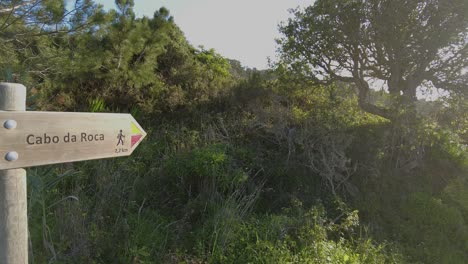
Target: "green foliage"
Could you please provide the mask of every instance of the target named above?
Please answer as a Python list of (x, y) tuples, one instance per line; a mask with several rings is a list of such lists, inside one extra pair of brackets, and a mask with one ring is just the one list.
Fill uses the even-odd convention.
[[(356, 145), (352, 149), (351, 155), (359, 159), (362, 167), (357, 171), (358, 178), (352, 181), (362, 189), (369, 190), (357, 199), (364, 221), (369, 221), (374, 234), (378, 237), (394, 240), (401, 248), (401, 252), (412, 262), (462, 263), (466, 262), (466, 254), (467, 228), (465, 211), (461, 203), (463, 199), (463, 188), (466, 177), (466, 154), (451, 133), (442, 129), (434, 123), (427, 121), (421, 124), (416, 131), (408, 131), (401, 127), (390, 126), (392, 133), (385, 133), (381, 131), (388, 131), (389, 126), (364, 127), (358, 131)], [(410, 142), (404, 133), (410, 133), (414, 135)], [(365, 153), (362, 149), (369, 149), (372, 145), (373, 151)]]
[[(421, 38), (426, 32), (416, 32), (418, 17), (434, 3), (417, 7), (422, 1), (399, 6), (386, 1), (317, 1), (312, 7), (295, 11), (295, 17), (281, 27), (286, 36), (299, 36), (282, 40), (282, 59), (274, 70), (259, 71), (244, 68), (238, 61), (226, 59), (212, 49), (191, 47), (167, 9), (161, 8), (151, 17), (137, 18), (133, 10), (134, 1), (117, 0), (117, 10), (104, 12), (90, 0), (77, 0), (75, 9), (63, 21), (64, 1), (42, 1), (29, 12), (21, 7), (11, 14), (13, 21), (2, 11), (16, 1), (0, 2), (0, 75), (3, 80), (22, 82), (29, 88), (28, 108), (35, 110), (110, 112), (131, 112), (150, 134), (131, 157), (42, 167), (28, 170), (29, 218), (33, 258), (36, 263), (421, 263), (467, 263), (468, 212), (465, 98), (452, 96), (450, 101), (437, 103), (418, 102), (418, 109), (398, 109), (405, 99), (382, 92), (364, 91), (365, 99), (379, 107), (394, 107), (394, 122), (363, 112), (367, 108), (361, 93), (355, 94), (356, 84), (347, 84), (347, 79), (331, 83), (332, 78), (322, 80), (327, 85), (317, 85), (317, 76), (307, 76), (303, 70), (315, 71), (323, 55), (336, 56), (339, 63), (350, 62), (348, 48), (361, 41), (364, 48), (388, 48), (378, 45), (391, 41), (380, 31), (386, 28), (415, 33), (414, 40), (444, 45), (461, 39), (442, 39), (454, 32), (443, 32), (434, 38)], [(402, 51), (402, 71), (408, 78), (420, 65), (414, 60), (432, 50), (422, 50), (411, 42), (409, 46), (385, 52)], [(400, 17), (387, 25), (373, 19), (388, 12)], [(312, 51), (312, 61), (304, 62), (304, 51)], [(372, 32), (376, 35), (354, 35), (356, 31)], [(461, 26), (452, 24), (453, 17), (447, 16), (447, 26)], [(467, 4), (459, 2), (460, 9), (453, 14), (462, 12)], [(380, 7), (375, 10), (362, 9), (363, 5)], [(379, 70), (372, 65), (364, 74)], [(369, 55), (381, 56), (374, 49)], [(349, 47), (338, 42), (352, 42)], [(364, 16), (372, 22), (362, 22)], [(409, 40), (403, 37), (397, 43)]]
[(468, 104), (467, 95), (462, 95), (464, 96), (450, 97), (447, 101), (449, 107), (443, 108), (441, 112), (437, 115), (438, 122), (447, 129), (454, 132), (460, 139), (460, 141), (466, 145), (468, 141)]
[[(438, 88), (451, 91), (455, 94), (464, 94), (466, 77), (464, 70), (468, 64), (468, 59), (463, 55), (466, 48), (466, 41), (468, 20), (465, 15), (468, 11), (468, 4), (461, 0), (442, 3), (424, 0), (413, 1), (397, 0), (391, 1), (379, 0), (343, 1), (319, 0), (310, 6), (291, 10), (292, 16), (286, 23), (280, 25), (280, 31), (284, 36), (279, 40), (281, 60), (279, 66), (310, 82), (327, 85), (342, 82), (351, 84), (356, 87), (360, 109), (396, 122), (400, 117), (399, 112), (405, 112), (404, 116), (412, 115), (418, 88)], [(392, 107), (385, 107), (375, 104), (369, 100), (371, 91), (372, 81), (377, 79), (384, 83), (391, 97)], [(449, 56), (460, 57), (452, 60)]]
[(104, 112), (106, 110), (104, 101), (102, 99), (96, 98), (98, 99), (90, 100), (89, 101), (89, 106), (90, 112)]
[(468, 226), (461, 213), (458, 208), (449, 206), (440, 200), (434, 198), (427, 194), (419, 193), (415, 193), (409, 197), (408, 201), (402, 206), (401, 239), (401, 245), (408, 253), (411, 257), (413, 261), (445, 263), (464, 263), (468, 256)]
[(444, 202), (453, 207), (458, 208), (463, 215), (466, 223), (468, 220), (468, 182), (466, 178), (458, 178), (460, 179), (455, 179), (450, 182), (445, 188), (443, 192), (443, 196), (442, 197)]
[[(116, 112), (138, 109), (142, 116), (148, 118), (156, 113), (171, 111), (183, 108), (192, 108), (207, 102), (221, 94), (222, 88), (231, 84), (228, 61), (212, 50), (199, 50), (190, 46), (183, 34), (173, 22), (168, 10), (163, 7), (151, 17), (136, 18), (132, 11), (133, 1), (118, 1), (119, 10), (106, 13), (89, 1), (78, 1), (75, 10), (69, 14), (69, 20), (77, 23), (75, 32), (74, 26), (57, 32), (46, 26), (43, 33), (33, 27), (32, 31), (39, 34), (18, 43), (8, 40), (8, 31), (4, 32), (5, 43), (1, 51), (0, 72), (10, 80), (19, 80), (29, 87), (33, 87), (37, 98), (35, 102), (37, 109), (87, 111), (88, 100), (102, 100), (107, 109)], [(46, 1), (37, 9), (58, 15), (59, 9), (63, 8), (63, 1)], [(13, 24), (11, 30), (18, 30), (15, 26), (22, 27), (27, 26)], [(53, 17), (45, 19), (52, 24)]]
[(236, 236), (232, 240), (224, 249), (220, 249), (214, 253), (208, 262), (219, 263), (344, 263), (397, 263), (398, 255), (386, 256), (384, 246), (375, 246), (371, 240), (362, 239), (351, 242), (346, 240), (341, 234), (336, 239), (332, 239), (336, 234), (350, 231), (358, 226), (357, 217), (354, 213), (347, 213), (341, 224), (330, 223), (325, 214), (323, 207), (318, 206), (294, 216), (278, 215), (270, 215), (253, 219), (238, 226), (234, 226)]

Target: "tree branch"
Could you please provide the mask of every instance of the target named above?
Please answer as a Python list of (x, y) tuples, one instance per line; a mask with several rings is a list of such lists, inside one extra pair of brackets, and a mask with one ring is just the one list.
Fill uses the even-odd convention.
[(0, 9), (0, 14), (6, 13), (9, 12), (13, 12), (13, 11), (25, 6), (29, 5), (30, 3), (34, 1), (35, 0), (29, 0), (31, 1), (26, 1), (20, 4), (16, 5), (13, 6), (8, 8)]

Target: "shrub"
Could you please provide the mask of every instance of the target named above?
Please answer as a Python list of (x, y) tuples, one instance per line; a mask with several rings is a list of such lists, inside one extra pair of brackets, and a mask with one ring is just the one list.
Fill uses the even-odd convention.
[(446, 204), (441, 200), (424, 193), (414, 193), (408, 198), (407, 202), (402, 205), (402, 222), (400, 223), (401, 243), (411, 260), (426, 263), (465, 263), (468, 256), (468, 226), (459, 210)]

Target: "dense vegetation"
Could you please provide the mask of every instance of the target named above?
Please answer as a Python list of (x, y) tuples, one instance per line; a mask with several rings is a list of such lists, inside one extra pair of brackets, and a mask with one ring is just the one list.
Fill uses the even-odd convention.
[[(148, 132), (148, 137), (131, 157), (32, 168), (28, 170), (28, 205), (32, 263), (468, 263), (468, 159), (466, 150), (468, 122), (466, 94), (467, 34), (466, 1), (337, 1), (318, 1), (308, 9), (294, 11), (292, 19), (280, 27), (285, 37), (279, 41), (281, 60), (269, 70), (259, 71), (243, 68), (237, 61), (224, 58), (214, 51), (190, 45), (167, 10), (162, 8), (151, 17), (135, 18), (132, 0), (116, 0), (117, 9), (106, 12), (89, 0), (77, 0), (71, 12), (61, 0), (33, 1), (5, 0), (0, 3), (0, 77), (1, 81), (18, 82), (28, 86), (28, 110), (115, 112), (131, 112)], [(421, 82), (450, 90), (451, 96), (430, 102), (414, 99), (416, 88)], [(390, 93), (370, 89), (362, 82), (373, 76), (391, 81)], [(415, 86), (401, 87), (428, 65), (435, 69)], [(391, 16), (398, 12), (401, 23), (371, 24), (377, 16)], [(406, 38), (386, 38), (381, 30), (392, 30)], [(444, 65), (447, 54), (438, 52), (447, 45), (452, 59)], [(436, 30), (436, 43), (423, 34)], [(365, 25), (355, 32), (351, 22)], [(430, 60), (416, 61), (418, 56), (433, 58), (437, 63)], [(346, 76), (346, 66), (355, 76)], [(375, 52), (375, 60), (364, 55)], [(359, 14), (364, 21), (356, 21)]]

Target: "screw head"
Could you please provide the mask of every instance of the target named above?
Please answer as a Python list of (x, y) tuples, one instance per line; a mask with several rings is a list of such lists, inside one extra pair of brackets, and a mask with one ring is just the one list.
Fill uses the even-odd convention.
[(4, 122), (4, 128), (9, 129), (15, 129), (17, 126), (17, 122), (14, 120), (8, 120)]
[(13, 151), (9, 152), (8, 152), (5, 157), (6, 160), (9, 161), (15, 161), (17, 160), (19, 156), (17, 152)]

